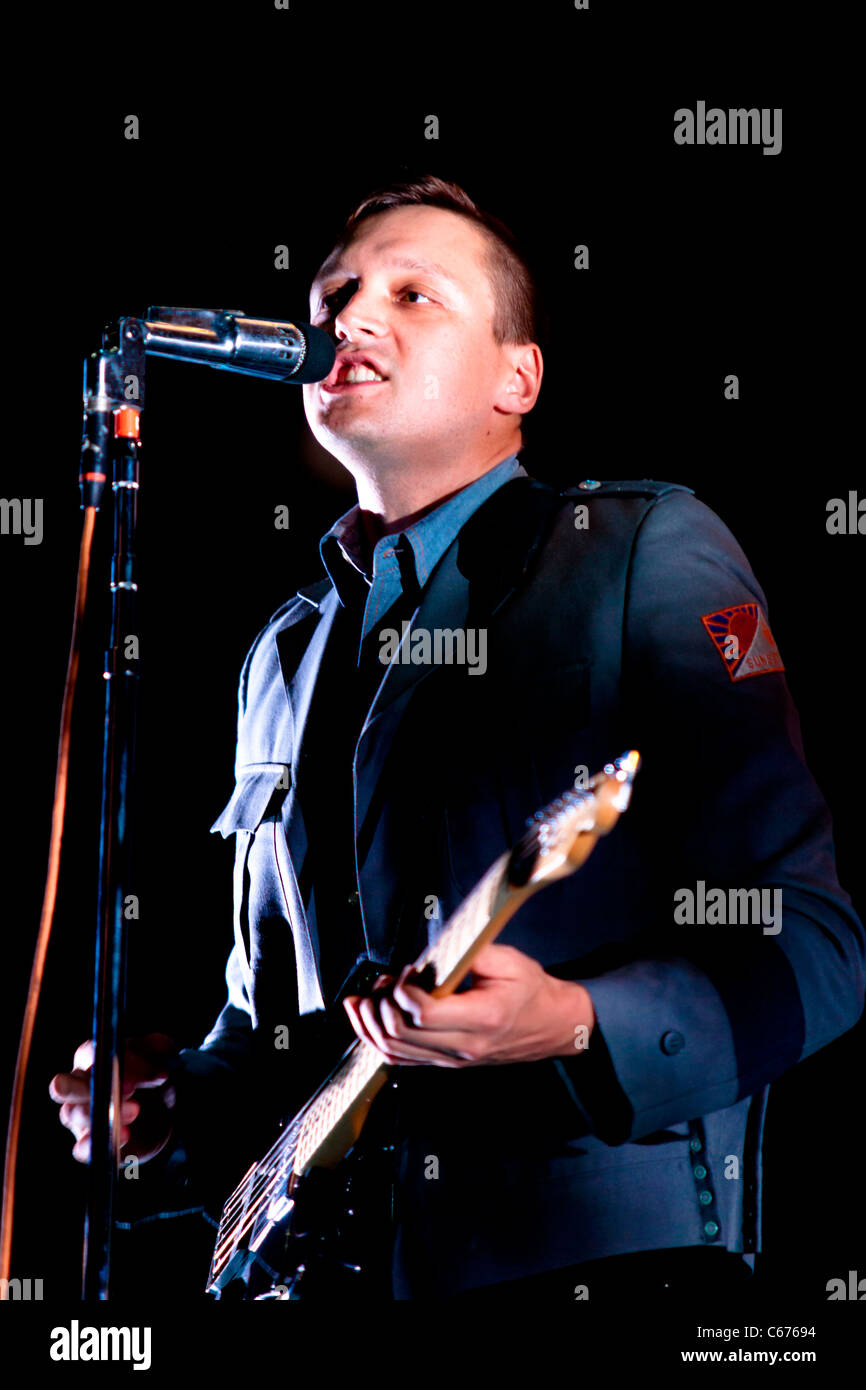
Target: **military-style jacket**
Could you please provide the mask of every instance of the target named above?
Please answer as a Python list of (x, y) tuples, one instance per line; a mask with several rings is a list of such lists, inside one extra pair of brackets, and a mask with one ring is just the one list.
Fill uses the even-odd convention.
[[(571, 1058), (504, 1066), (403, 1068), (393, 1285), (396, 1297), (434, 1296), (624, 1252), (709, 1243), (746, 1253), (761, 1249), (761, 1142), (769, 1082), (856, 1024), (863, 1007), (864, 930), (836, 876), (830, 815), (804, 760), (799, 723), (769, 625), (765, 597), (741, 549), (723, 522), (685, 487), (645, 480), (584, 484), (561, 493), (526, 477), (501, 486), (463, 527), (426, 584), (412, 629), (485, 629), (487, 664), (483, 676), (454, 665), (395, 663), (388, 668), (357, 745), (354, 764), (356, 859), (367, 955), (385, 967), (412, 960), (536, 809), (631, 747), (643, 755), (630, 809), (577, 874), (541, 891), (516, 914), (499, 939), (535, 958), (551, 973), (586, 984), (598, 1018), (587, 1049)], [(181, 1053), (180, 1102), (273, 1063), (275, 1030), (322, 1014), (319, 944), (306, 919), (300, 888), (308, 843), (296, 783), (304, 758), (304, 728), (338, 599), (327, 579), (289, 600), (258, 636), (241, 671), (235, 789), (213, 829), (235, 840), (235, 944), (227, 966), (228, 1001), (202, 1047)], [(288, 1048), (274, 1077), (314, 1061)], [(722, 889), (727, 919), (705, 908), (712, 889)]]

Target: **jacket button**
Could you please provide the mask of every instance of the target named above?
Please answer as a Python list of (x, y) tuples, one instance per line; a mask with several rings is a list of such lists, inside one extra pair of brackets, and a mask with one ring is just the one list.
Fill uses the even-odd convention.
[(684, 1049), (685, 1045), (685, 1040), (682, 1034), (674, 1029), (665, 1033), (661, 1039), (660, 1045), (663, 1052), (667, 1055), (676, 1055)]
[(718, 1234), (719, 1228), (718, 1224), (713, 1221), (709, 1221), (704, 1224), (704, 1231), (707, 1236), (712, 1238)]
[(698, 1163), (693, 1170), (694, 1177), (698, 1180), (702, 1180), (706, 1178), (707, 1174), (707, 1169), (702, 1165)]
[(713, 1200), (713, 1195), (709, 1190), (704, 1189), (699, 1192), (698, 1197), (700, 1204), (705, 1206), (711, 1204)]
[(689, 1147), (692, 1152), (700, 1152), (702, 1148), (702, 1144), (700, 1138), (695, 1137), (690, 1140)]

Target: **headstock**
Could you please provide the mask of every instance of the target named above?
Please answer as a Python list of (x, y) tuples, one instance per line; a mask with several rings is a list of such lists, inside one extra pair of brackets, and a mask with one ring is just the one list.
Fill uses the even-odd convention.
[(634, 777), (640, 765), (640, 754), (635, 750), (630, 750), (609, 764), (591, 779), (585, 789), (569, 790), (527, 819), (527, 832), (513, 848), (507, 871), (508, 880), (515, 888), (542, 883), (565, 877), (575, 871), (589, 855), (599, 836), (609, 832), (629, 803)]

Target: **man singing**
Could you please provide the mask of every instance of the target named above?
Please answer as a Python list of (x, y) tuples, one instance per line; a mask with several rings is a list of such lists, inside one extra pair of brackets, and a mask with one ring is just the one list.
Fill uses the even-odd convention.
[[(694, 1287), (720, 1289), (748, 1278), (761, 1245), (761, 1144), (769, 1083), (856, 1024), (863, 1007), (864, 930), (836, 876), (830, 815), (809, 772), (764, 594), (731, 532), (687, 487), (649, 480), (581, 481), (562, 491), (530, 478), (520, 463), (523, 419), (536, 405), (543, 373), (534, 279), (511, 234), (455, 185), (429, 176), (374, 193), (354, 211), (311, 286), (310, 320), (333, 338), (338, 356), (327, 380), (303, 387), (306, 418), (316, 439), (354, 475), (359, 501), (320, 541), (324, 578), (288, 599), (256, 639), (241, 672), (235, 790), (214, 828), (235, 839), (235, 943), (227, 967), (228, 1001), (200, 1048), (127, 1057), (123, 1153), (175, 1159), (202, 1176), (228, 1118), (242, 1138), (264, 1107), (279, 1116), (298, 1073), (326, 1075), (303, 1025), (340, 1016), (392, 1066), (393, 1212), (381, 1232), (384, 1298), (574, 1299), (576, 1287), (601, 1300), (627, 1288), (665, 1299)], [(644, 759), (629, 812), (578, 873), (536, 894), (474, 961), (467, 989), (434, 999), (407, 970), (497, 856), (517, 840), (535, 810), (632, 746)], [(87, 1043), (50, 1087), (82, 1161), (88, 1157)], [(465, 633), (464, 661), (401, 660), (413, 633)], [(284, 1028), (299, 1042), (280, 1052), (273, 1039)], [(681, 904), (700, 900), (716, 910), (684, 915)], [(778, 903), (777, 918), (749, 908)]]

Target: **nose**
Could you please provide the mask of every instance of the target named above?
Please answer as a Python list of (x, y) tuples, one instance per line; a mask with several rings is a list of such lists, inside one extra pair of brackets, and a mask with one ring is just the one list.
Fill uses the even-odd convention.
[(387, 324), (382, 316), (381, 305), (377, 305), (370, 291), (358, 288), (343, 305), (334, 320), (337, 337), (355, 341), (360, 333), (375, 337), (383, 337), (387, 332)]

